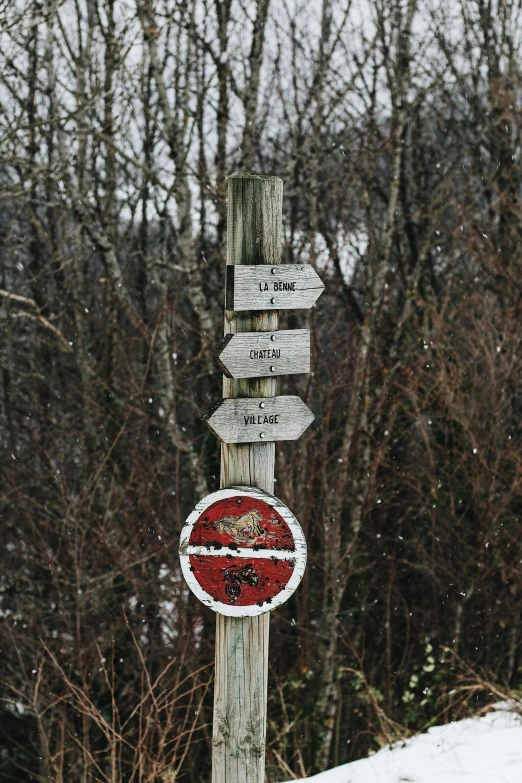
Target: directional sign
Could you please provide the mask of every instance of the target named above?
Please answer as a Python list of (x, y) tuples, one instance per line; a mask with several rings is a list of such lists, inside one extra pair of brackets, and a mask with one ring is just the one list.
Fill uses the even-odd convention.
[(216, 350), (216, 359), (226, 375), (233, 378), (248, 378), (287, 374), (310, 373), (310, 331), (305, 329), (268, 332), (246, 332), (227, 335)]
[(227, 265), (226, 270), (226, 309), (233, 311), (252, 310), (300, 309), (307, 309), (312, 307), (324, 289), (324, 285), (311, 265), (284, 265)]
[(289, 509), (277, 498), (257, 488), (240, 486), (227, 488), (210, 494), (200, 501), (188, 518), (181, 532), (179, 549), (181, 565), (186, 582), (194, 594), (209, 607), (220, 614), (239, 617), (259, 615), (277, 607), (290, 597), (302, 579), (306, 564), (306, 544), (301, 527)]
[(267, 398), (240, 398), (223, 400), (203, 418), (210, 430), (224, 443), (244, 443), (270, 441), (297, 440), (316, 417), (298, 396), (279, 396)]

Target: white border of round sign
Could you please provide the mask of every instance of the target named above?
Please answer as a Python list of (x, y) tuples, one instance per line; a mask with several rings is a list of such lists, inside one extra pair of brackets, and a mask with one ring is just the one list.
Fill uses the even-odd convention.
[[(186, 520), (180, 535), (179, 553), (182, 572), (189, 587), (199, 600), (212, 610), (220, 614), (233, 617), (255, 616), (269, 612), (281, 605), (291, 596), (300, 583), (305, 571), (307, 556), (306, 541), (301, 527), (292, 512), (276, 497), (256, 487), (244, 486), (233, 486), (211, 493), (201, 500)], [(285, 588), (268, 604), (249, 606), (230, 606), (214, 599), (201, 587), (190, 568), (190, 554), (186, 553), (194, 525), (205, 510), (218, 501), (237, 496), (241, 496), (258, 498), (274, 508), (287, 523), (294, 538), (295, 550), (288, 558), (295, 560), (294, 570)], [(236, 556), (241, 556), (241, 549), (230, 552)]]

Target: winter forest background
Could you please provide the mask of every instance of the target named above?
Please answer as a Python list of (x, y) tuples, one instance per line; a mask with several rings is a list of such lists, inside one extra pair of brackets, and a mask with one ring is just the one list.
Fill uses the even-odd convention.
[(215, 616), (188, 593), (180, 574), (176, 547), (181, 526), (197, 497), (218, 488), (219, 448), (199, 418), (221, 395), (221, 374), (211, 355), (222, 333), (227, 175), (234, 172), (279, 174), (285, 186), (283, 262), (314, 263), (328, 287), (313, 311), (288, 314), (281, 326), (312, 328), (313, 375), (281, 378), (280, 393), (299, 393), (318, 417), (300, 441), (277, 446), (276, 491), (300, 519), (310, 545), (309, 564), (302, 587), (271, 619), (267, 777), (274, 783), (366, 755), (387, 742), (467, 713), (522, 686), (522, 395), (522, 213), (521, 209), (522, 7), (520, 0), (102, 0), (0, 0), (0, 450), (1, 565), (0, 570), (0, 780), (94, 783), (209, 783)]

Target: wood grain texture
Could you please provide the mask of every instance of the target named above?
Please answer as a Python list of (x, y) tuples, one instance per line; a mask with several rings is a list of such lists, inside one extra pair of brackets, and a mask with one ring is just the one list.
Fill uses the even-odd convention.
[[(268, 662), (269, 612), (255, 617), (238, 618), (217, 615), (212, 775), (212, 783), (264, 783)], [(280, 261), (282, 230), (282, 208), (283, 182), (275, 177), (233, 176), (228, 182), (227, 265), (260, 264), (277, 265)], [(221, 451), (221, 487), (236, 485), (258, 486), (273, 495), (274, 477), (275, 442), (234, 445), (223, 443)], [(252, 313), (225, 311), (225, 334), (252, 331), (268, 332), (278, 329), (278, 311)], [(224, 377), (223, 394), (224, 398), (247, 397), (274, 397), (277, 392), (277, 381), (275, 377), (255, 379), (233, 379)]]
[(230, 334), (225, 337), (216, 351), (216, 358), (226, 376), (233, 378), (250, 378), (288, 374), (310, 373), (310, 332), (306, 329), (291, 330)]
[(227, 653), (216, 655), (213, 746), (213, 783), (264, 783), (267, 683), (268, 671), (268, 613), (256, 617), (234, 618), (216, 614), (216, 649)]
[(223, 400), (204, 417), (204, 421), (214, 434), (224, 443), (235, 444), (269, 441), (297, 440), (313, 421), (315, 417), (306, 404), (298, 396), (278, 396), (270, 398), (244, 398)]
[(237, 311), (250, 310), (265, 310), (271, 307), (279, 309), (310, 309), (323, 291), (325, 286), (311, 265), (305, 264), (294, 265), (286, 264), (279, 266), (269, 266), (260, 268), (255, 266), (231, 267), (227, 269), (226, 286), (226, 309)]

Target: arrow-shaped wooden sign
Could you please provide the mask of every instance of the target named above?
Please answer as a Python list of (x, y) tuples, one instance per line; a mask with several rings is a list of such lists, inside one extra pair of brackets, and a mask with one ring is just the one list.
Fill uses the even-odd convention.
[(298, 439), (312, 422), (315, 417), (306, 404), (297, 396), (280, 396), (265, 398), (239, 398), (223, 400), (203, 418), (210, 430), (224, 443), (245, 443), (269, 441), (294, 440)]
[(226, 309), (233, 311), (291, 309), (308, 309), (312, 307), (324, 289), (324, 285), (311, 265), (282, 264), (284, 265), (228, 265), (226, 269)]
[(216, 353), (216, 358), (224, 373), (230, 378), (249, 378), (288, 374), (310, 373), (310, 331), (305, 329), (265, 332), (246, 332), (227, 335), (218, 347)]

